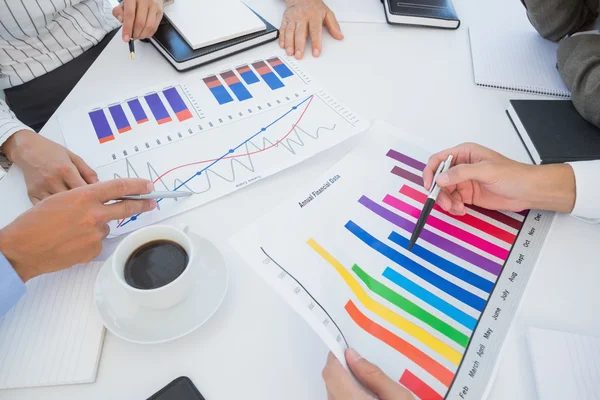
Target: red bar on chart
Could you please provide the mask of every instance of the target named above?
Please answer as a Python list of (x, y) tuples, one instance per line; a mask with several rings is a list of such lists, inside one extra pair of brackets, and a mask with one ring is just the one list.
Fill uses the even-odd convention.
[[(463, 242), (471, 245), (489, 254), (504, 260), (508, 258), (509, 250), (503, 248), (462, 229), (453, 225), (434, 216), (430, 215), (427, 220), (426, 224)], [(418, 219), (421, 213), (421, 210), (401, 200), (389, 195), (386, 195), (383, 202), (404, 213)]]
[(467, 207), (473, 210), (489, 217), (495, 220), (511, 227), (518, 231), (523, 223), (522, 222), (503, 213), (499, 211), (489, 210), (473, 205), (467, 205)]
[[(453, 215), (443, 210), (440, 206), (436, 204), (434, 210), (481, 231), (499, 239), (509, 244), (513, 244), (517, 236), (498, 227), (480, 219), (470, 214), (466, 214), (462, 216)], [(422, 204), (426, 203), (427, 195), (407, 185), (403, 185), (400, 191), (400, 193)]]
[(417, 396), (420, 400), (443, 400), (443, 397), (428, 385), (408, 370), (405, 370), (400, 379), (399, 382), (405, 387)]
[(368, 333), (396, 350), (424, 369), (436, 379), (449, 388), (454, 377), (453, 373), (426, 354), (417, 348), (367, 317), (361, 312), (350, 299), (345, 305), (345, 309), (356, 324)]

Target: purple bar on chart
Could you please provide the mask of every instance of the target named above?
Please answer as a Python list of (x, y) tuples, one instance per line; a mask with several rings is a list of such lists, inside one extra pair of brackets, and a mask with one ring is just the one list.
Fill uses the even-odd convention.
[[(451, 254), (497, 276), (502, 271), (502, 265), (484, 257), (428, 230), (424, 229), (421, 234), (420, 238), (445, 251)], [(377, 204), (365, 196), (361, 196), (359, 203), (388, 221), (410, 233), (414, 231), (415, 227), (414, 223)]]
[(171, 88), (164, 90), (163, 93), (179, 121), (182, 122), (188, 119), (192, 118), (192, 114), (179, 93), (175, 87), (171, 87)]
[(127, 102), (131, 111), (135, 118), (137, 123), (140, 124), (147, 122), (149, 120), (146, 114), (146, 113), (141, 105), (140, 101), (136, 98), (137, 99), (132, 99)]
[(162, 101), (157, 93), (153, 93), (145, 96), (144, 97), (154, 116), (158, 124), (162, 124), (173, 121), (170, 116)]
[(88, 113), (98, 139), (100, 143), (105, 143), (109, 141), (114, 140), (114, 136), (103, 109), (93, 111)]
[(416, 184), (423, 187), (424, 183), (423, 178), (411, 172), (401, 168), (397, 166), (394, 166), (391, 172), (392, 173), (398, 176)]
[(116, 126), (119, 133), (123, 133), (132, 129), (128, 121), (121, 104), (116, 104), (118, 105), (110, 106), (109, 109), (110, 113)]
[(396, 151), (391, 148), (386, 155), (391, 158), (402, 163), (414, 168), (422, 172), (427, 165), (422, 162), (417, 160)]

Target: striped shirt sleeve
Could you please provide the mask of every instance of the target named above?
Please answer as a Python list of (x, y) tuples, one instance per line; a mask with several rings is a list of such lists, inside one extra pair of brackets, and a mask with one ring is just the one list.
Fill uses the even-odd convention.
[(31, 130), (28, 126), (19, 121), (15, 115), (10, 109), (7, 104), (4, 100), (0, 99), (0, 146), (2, 146), (7, 139), (13, 134), (20, 130), (26, 129)]

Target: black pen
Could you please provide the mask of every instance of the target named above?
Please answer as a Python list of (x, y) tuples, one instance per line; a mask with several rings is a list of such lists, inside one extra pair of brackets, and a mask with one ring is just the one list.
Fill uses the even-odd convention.
[(408, 250), (411, 250), (421, 233), (434, 206), (441, 189), (441, 187), (436, 184), (436, 180), (440, 173), (445, 172), (450, 168), (453, 156), (449, 155), (446, 161), (442, 162), (439, 166), (433, 178), (432, 185), (430, 192), (423, 208), (416, 223), (415, 228), (411, 236), (410, 241), (408, 246)]
[(135, 50), (134, 41), (132, 38), (129, 42), (129, 47), (131, 60), (134, 60), (135, 56)]

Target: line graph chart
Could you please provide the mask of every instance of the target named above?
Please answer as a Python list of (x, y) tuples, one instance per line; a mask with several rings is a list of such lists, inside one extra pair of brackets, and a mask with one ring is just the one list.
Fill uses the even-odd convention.
[[(175, 167), (160, 175), (154, 182), (155, 183), (171, 173), (184, 167), (206, 163), (210, 163), (208, 166), (204, 167), (192, 175), (184, 181), (175, 186), (171, 191), (176, 191), (185, 186), (189, 182), (194, 179), (201, 176), (213, 166), (220, 161), (227, 159), (233, 159), (246, 156), (246, 157), (263, 152), (275, 147), (289, 136), (290, 133), (296, 128), (313, 100), (312, 94), (298, 104), (293, 106), (286, 112), (275, 120), (264, 127), (234, 148), (230, 149), (220, 157), (210, 160), (204, 160), (186, 164)], [(236, 151), (242, 147), (247, 146), (250, 141), (271, 127), (304, 104), (307, 104), (292, 127), (284, 137), (277, 140), (277, 142), (256, 151), (237, 155), (233, 155)], [(118, 223), (117, 228), (126, 225), (131, 222), (136, 220), (140, 213), (126, 220)], [(235, 180), (235, 173), (232, 165), (233, 180)], [(254, 172), (254, 169), (248, 168), (249, 171)], [(163, 199), (156, 200), (159, 204)], [(193, 193), (199, 194), (197, 191)]]

